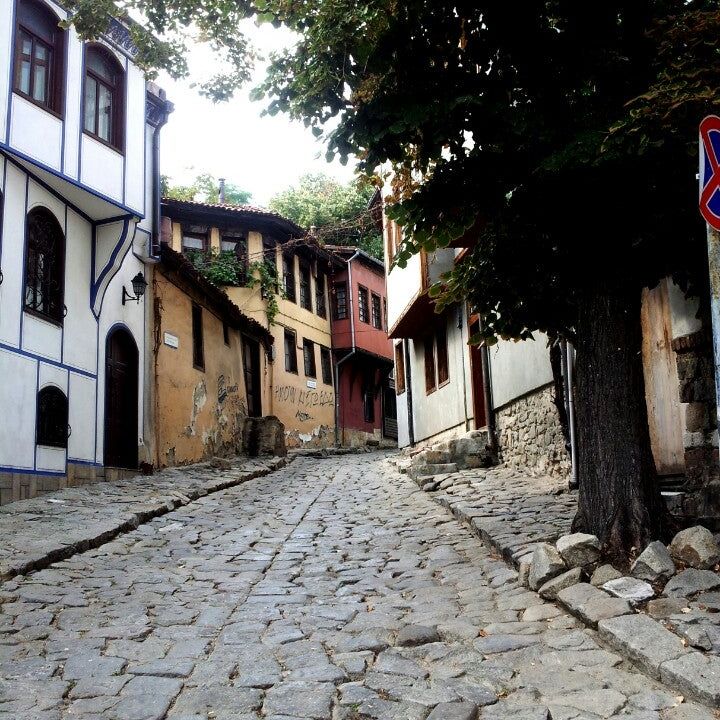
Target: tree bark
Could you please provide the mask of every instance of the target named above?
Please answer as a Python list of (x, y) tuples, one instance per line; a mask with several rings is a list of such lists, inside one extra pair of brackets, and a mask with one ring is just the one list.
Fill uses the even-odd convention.
[(641, 291), (637, 289), (602, 287), (586, 295), (579, 307), (576, 344), (576, 410), (580, 485), (578, 509), (572, 530), (588, 532), (599, 536), (608, 558), (624, 564), (632, 554), (643, 550), (649, 542), (662, 537), (668, 524), (669, 516), (659, 489), (650, 442), (642, 360), (642, 336), (640, 316)]

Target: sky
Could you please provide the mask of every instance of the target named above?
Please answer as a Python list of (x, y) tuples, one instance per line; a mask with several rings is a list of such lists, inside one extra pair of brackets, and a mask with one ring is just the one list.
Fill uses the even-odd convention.
[[(161, 172), (171, 177), (171, 183), (186, 184), (200, 173), (207, 172), (216, 177), (220, 177), (252, 193), (251, 203), (265, 206), (273, 195), (296, 183), (303, 174), (310, 172), (324, 172), (344, 183), (354, 178), (351, 163), (344, 167), (337, 161), (329, 164), (324, 157), (324, 147), (313, 136), (309, 129), (283, 115), (261, 117), (263, 103), (249, 101), (249, 91), (263, 75), (265, 69), (258, 65), (254, 80), (229, 102), (216, 104), (201, 96), (196, 88), (191, 87), (192, 81), (205, 78), (213, 73), (213, 56), (209, 49), (200, 47), (193, 50), (189, 58), (191, 78), (175, 82), (165, 74), (157, 81), (167, 92), (168, 99), (174, 103), (175, 109), (161, 135)], [(293, 35), (285, 29), (276, 29), (269, 25), (258, 27), (249, 20), (245, 30), (261, 54), (265, 55), (293, 43)]]

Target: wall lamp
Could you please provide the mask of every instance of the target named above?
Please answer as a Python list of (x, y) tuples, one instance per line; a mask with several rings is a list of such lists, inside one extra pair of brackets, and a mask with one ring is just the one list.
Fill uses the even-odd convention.
[(132, 287), (135, 294), (134, 296), (129, 294), (123, 285), (122, 304), (125, 305), (127, 300), (135, 300), (139, 304), (140, 299), (144, 294), (147, 287), (147, 282), (140, 271), (136, 276), (132, 278)]

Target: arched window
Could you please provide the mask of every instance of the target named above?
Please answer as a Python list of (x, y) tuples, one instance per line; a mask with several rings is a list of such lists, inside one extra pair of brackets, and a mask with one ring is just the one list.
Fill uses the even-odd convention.
[(25, 308), (57, 322), (62, 322), (64, 315), (64, 261), (65, 239), (59, 224), (53, 214), (45, 208), (35, 208), (27, 214), (26, 229), (25, 282)]
[(124, 76), (122, 68), (112, 54), (101, 46), (91, 45), (86, 48), (85, 64), (86, 70), (84, 92), (84, 129), (87, 133), (119, 150), (122, 150), (123, 140), (124, 94)]
[(58, 24), (59, 20), (49, 8), (36, 0), (19, 0), (17, 14), (15, 49), (15, 91), (32, 101), (58, 114), (62, 112), (64, 43), (64, 33)]
[(61, 390), (54, 386), (47, 386), (40, 390), (37, 397), (36, 444), (66, 449), (70, 430), (68, 423), (68, 403), (67, 398)]

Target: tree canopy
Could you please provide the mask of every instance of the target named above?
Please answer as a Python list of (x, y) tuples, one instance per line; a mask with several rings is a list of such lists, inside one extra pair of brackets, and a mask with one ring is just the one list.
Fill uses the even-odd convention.
[(342, 184), (325, 174), (305, 174), (297, 184), (275, 195), (269, 202), (270, 208), (306, 228), (315, 228), (315, 233), (322, 242), (336, 244), (356, 245), (375, 257), (382, 258), (382, 234), (376, 224), (368, 204), (375, 191), (371, 185), (354, 181)]
[[(203, 173), (196, 176), (194, 180), (188, 185), (172, 184), (169, 178), (163, 174), (161, 178), (161, 192), (163, 197), (184, 201), (190, 201), (199, 200), (210, 203), (220, 203), (219, 190), (219, 180), (207, 173)], [(249, 203), (252, 197), (252, 193), (242, 189), (233, 183), (225, 182), (225, 204), (240, 205)]]

